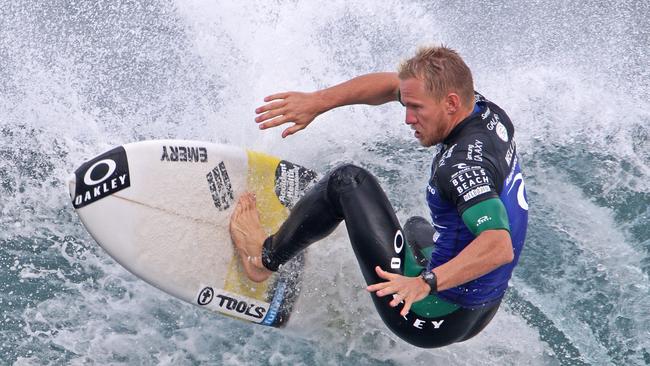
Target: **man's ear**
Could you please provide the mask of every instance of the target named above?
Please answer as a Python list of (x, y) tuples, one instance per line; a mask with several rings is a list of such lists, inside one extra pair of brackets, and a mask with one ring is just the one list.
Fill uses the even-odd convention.
[(458, 94), (454, 93), (450, 93), (446, 96), (445, 100), (448, 114), (454, 114), (461, 109), (461, 100)]

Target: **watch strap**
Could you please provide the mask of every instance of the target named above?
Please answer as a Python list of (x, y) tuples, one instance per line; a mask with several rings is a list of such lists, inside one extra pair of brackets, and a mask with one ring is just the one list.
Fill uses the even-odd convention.
[(431, 271), (427, 271), (427, 269), (424, 269), (419, 276), (423, 278), (423, 279), (430, 287), (431, 289), (429, 293), (430, 295), (434, 295), (437, 294), (437, 278), (435, 274)]

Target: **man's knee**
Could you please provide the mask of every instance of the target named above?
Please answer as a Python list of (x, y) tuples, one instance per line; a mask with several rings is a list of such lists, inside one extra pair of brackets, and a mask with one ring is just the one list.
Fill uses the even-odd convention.
[(330, 174), (329, 184), (330, 188), (338, 189), (348, 187), (355, 187), (359, 185), (371, 175), (368, 171), (361, 167), (347, 163), (338, 166), (331, 171)]
[(346, 163), (338, 166), (333, 169), (331, 173), (332, 176), (343, 177), (349, 177), (366, 176), (371, 174), (367, 170), (354, 164), (350, 163)]
[(414, 232), (419, 228), (431, 226), (431, 225), (428, 220), (423, 217), (419, 216), (411, 216), (406, 222), (404, 226), (404, 231), (407, 232)]
[(335, 168), (328, 174), (327, 187), (327, 196), (333, 207), (336, 214), (343, 217), (343, 207), (353, 198), (358, 200), (371, 199), (375, 199), (381, 190), (375, 178), (365, 169), (352, 164), (344, 164)]
[(414, 216), (409, 218), (406, 222), (404, 226), (404, 231), (407, 241), (412, 244), (416, 243), (420, 246), (429, 246), (433, 245), (432, 238), (435, 230), (428, 220), (420, 216)]
[(408, 219), (405, 224), (403, 230), (405, 238), (411, 249), (417, 263), (421, 266), (426, 267), (430, 259), (426, 254), (425, 248), (431, 248), (434, 244), (433, 239), (434, 229), (427, 219), (419, 216), (415, 216)]

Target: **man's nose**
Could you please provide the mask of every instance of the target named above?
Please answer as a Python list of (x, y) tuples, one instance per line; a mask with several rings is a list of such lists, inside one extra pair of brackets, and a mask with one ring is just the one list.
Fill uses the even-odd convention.
[(405, 119), (405, 123), (408, 124), (408, 125), (417, 123), (417, 119), (414, 113), (408, 109), (406, 109)]

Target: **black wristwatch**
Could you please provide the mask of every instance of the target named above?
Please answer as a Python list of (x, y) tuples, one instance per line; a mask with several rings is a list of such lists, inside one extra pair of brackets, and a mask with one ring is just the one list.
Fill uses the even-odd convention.
[(429, 295), (433, 295), (437, 294), (437, 278), (434, 272), (424, 269), (421, 273), (420, 276), (430, 287), (431, 289)]

